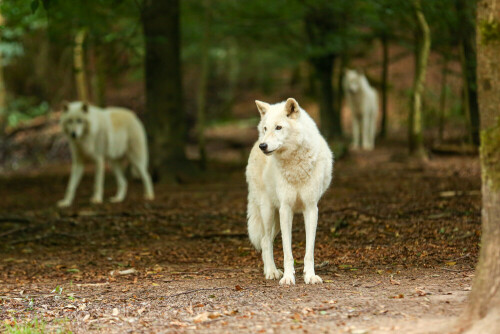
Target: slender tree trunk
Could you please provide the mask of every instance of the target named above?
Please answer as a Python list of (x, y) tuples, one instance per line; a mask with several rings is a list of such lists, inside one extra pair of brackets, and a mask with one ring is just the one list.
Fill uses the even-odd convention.
[[(3, 64), (3, 55), (0, 51), (0, 144), (1, 144), (5, 135), (5, 130), (7, 123), (7, 95), (4, 77)], [(0, 12), (0, 26), (3, 26), (5, 21), (2, 14)], [(0, 34), (0, 41), (2, 37)]]
[(497, 29), (500, 19), (500, 4), (495, 0), (479, 0), (478, 5), (477, 20), (478, 24), (478, 31), (477, 56), (479, 105), (481, 120), (481, 152), (480, 156), (482, 173), (482, 232), (481, 249), (472, 291), (469, 297), (468, 305), (458, 323), (462, 329), (466, 329), (468, 333), (497, 333), (500, 327), (500, 163), (500, 115), (498, 107), (500, 103), (500, 60), (498, 56), (500, 52), (500, 42), (498, 35), (494, 35), (493, 40), (486, 38), (482, 31), (488, 32)]
[(205, 0), (205, 9), (203, 27), (204, 25), (204, 32), (201, 51), (201, 70), (199, 82), (198, 93), (197, 118), (197, 131), (198, 145), (200, 157), (200, 163), (202, 170), (206, 169), (207, 160), (206, 151), (205, 134), (204, 136), (205, 129), (207, 93), (207, 88), (209, 73), (210, 58), (209, 51), (211, 35), (211, 0)]
[(180, 7), (179, 0), (149, 0), (143, 2), (142, 22), (145, 40), (145, 70), (146, 92), (146, 123), (148, 130), (150, 149), (150, 158), (155, 179), (162, 178), (173, 181), (189, 164), (185, 154), (185, 147), (187, 135), (187, 121), (183, 111), (180, 51)]
[(409, 122), (409, 144), (410, 154), (417, 156), (421, 158), (425, 158), (426, 154), (423, 141), (422, 116), (422, 96), (426, 75), (427, 65), (430, 49), (431, 41), (430, 30), (421, 8), (421, 0), (413, 0), (414, 11), (417, 23), (417, 39), (416, 62), (415, 75), (412, 93)]
[(462, 61), (464, 90), (465, 88), (468, 99), (468, 115), (470, 122), (470, 130), (472, 141), (475, 145), (479, 145), (479, 132), (480, 122), (477, 89), (476, 58), (476, 36), (475, 23), (476, 1), (464, 0), (456, 0), (456, 6), (460, 21), (459, 30), (463, 56)]
[(92, 94), (93, 100), (95, 104), (101, 107), (106, 107), (106, 70), (105, 61), (104, 54), (105, 54), (101, 48), (102, 46), (98, 45), (96, 41), (94, 41), (92, 48), (93, 67), (91, 84), (92, 88)]
[(439, 122), (438, 137), (440, 142), (443, 142), (444, 138), (444, 129), (447, 110), (446, 108), (447, 96), (447, 82), (448, 66), (449, 58), (446, 54), (443, 58), (443, 62), (441, 76), (441, 84), (440, 99), (439, 118)]
[(382, 84), (382, 114), (380, 134), (380, 138), (386, 138), (387, 136), (388, 110), (387, 112), (388, 106), (388, 85), (389, 63), (389, 39), (387, 33), (383, 33), (381, 38), (383, 55), (382, 64), (382, 76), (381, 80)]
[(466, 66), (466, 62), (464, 50), (462, 43), (460, 41), (460, 59), (462, 67), (462, 83), (463, 81), (462, 90), (462, 103), (464, 116), (465, 116), (467, 132), (467, 142), (473, 142), (473, 132), (471, 122), (470, 99), (471, 101), (470, 95), (470, 91), (468, 87), (469, 85), (467, 82), (466, 73), (467, 71)]
[(74, 58), (74, 62), (75, 80), (77, 91), (78, 100), (87, 102), (89, 99), (87, 79), (86, 75), (83, 45), (87, 34), (86, 29), (82, 28), (77, 33), (75, 37), (74, 44), (73, 54)]
[(327, 139), (331, 139), (334, 137), (341, 137), (342, 133), (340, 115), (339, 111), (335, 110), (334, 105), (334, 93), (332, 79), (335, 56), (333, 55), (325, 55), (327, 56), (318, 57), (311, 60), (311, 62), (315, 70), (316, 77), (319, 83), (319, 94), (320, 112), (321, 130), (323, 134)]

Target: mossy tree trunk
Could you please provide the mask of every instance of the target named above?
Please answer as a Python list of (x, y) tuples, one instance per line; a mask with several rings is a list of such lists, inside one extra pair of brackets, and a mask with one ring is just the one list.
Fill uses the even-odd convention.
[(82, 101), (89, 102), (88, 85), (85, 66), (85, 61), (84, 44), (87, 33), (86, 29), (82, 28), (75, 34), (73, 53), (75, 77), (75, 81), (77, 92), (78, 101)]
[(142, 20), (145, 43), (145, 71), (146, 93), (146, 125), (149, 138), (150, 152), (150, 157), (153, 173), (153, 178), (174, 181), (189, 165), (185, 152), (185, 147), (187, 136), (187, 119), (183, 111), (180, 51), (180, 5), (179, 0), (148, 0), (143, 2), (142, 13)]
[(422, 106), (422, 97), (426, 75), (427, 66), (431, 43), (431, 39), (430, 30), (422, 10), (420, 0), (413, 0), (412, 4), (417, 25), (416, 38), (416, 55), (415, 74), (412, 92), (409, 120), (409, 148), (410, 154), (421, 158), (425, 158), (426, 154), (423, 141)]
[[(480, 156), (482, 173), (482, 232), (481, 249), (472, 291), (469, 297), (468, 305), (458, 323), (460, 327), (468, 333), (497, 333), (500, 327), (500, 116), (499, 108), (500, 103), (500, 41), (498, 30), (500, 19), (500, 4), (495, 0), (479, 0), (478, 5), (477, 20), (478, 24), (477, 63), (479, 107), (481, 122), (481, 152)], [(496, 31), (495, 35), (490, 33)]]

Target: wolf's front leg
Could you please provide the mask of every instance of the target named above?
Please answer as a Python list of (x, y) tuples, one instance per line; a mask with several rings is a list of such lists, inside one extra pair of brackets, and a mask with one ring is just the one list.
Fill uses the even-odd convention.
[(371, 144), (371, 118), (369, 114), (369, 113), (364, 112), (363, 114), (362, 123), (362, 134), (361, 138), (362, 142), (362, 148), (365, 150), (372, 150), (373, 148)]
[(97, 157), (95, 160), (95, 174), (94, 193), (91, 199), (91, 203), (97, 204), (102, 203), (103, 199), (103, 190), (104, 180), (105, 166), (105, 162), (104, 157)]
[(355, 150), (359, 149), (360, 145), (360, 123), (356, 115), (355, 116), (353, 112), (352, 114), (352, 139), (351, 148)]
[(84, 168), (84, 164), (79, 161), (73, 161), (70, 178), (68, 184), (66, 191), (65, 197), (57, 203), (58, 207), (68, 207), (72, 204), (75, 194), (77, 188), (83, 174)]
[(318, 209), (316, 204), (312, 205), (308, 205), (304, 211), (304, 215), (306, 238), (306, 250), (304, 260), (304, 280), (306, 284), (315, 284), (323, 282), (321, 278), (315, 274), (314, 262), (314, 258), (315, 238), (317, 226), (318, 214)]
[(283, 272), (277, 269), (275, 264), (273, 252), (273, 244), (274, 238), (276, 234), (275, 219), (275, 212), (274, 208), (270, 206), (270, 201), (263, 201), (267, 203), (261, 205), (261, 214), (264, 230), (264, 234), (261, 241), (262, 254), (262, 258), (264, 263), (264, 274), (266, 279), (279, 279), (283, 274)]
[(283, 277), (280, 281), (280, 285), (286, 285), (295, 284), (294, 267), (294, 261), (292, 251), (292, 243), (291, 239), (292, 229), (293, 213), (292, 209), (290, 205), (281, 205), (279, 210), (280, 218), (280, 224), (282, 236), (282, 241), (284, 257), (284, 272)]

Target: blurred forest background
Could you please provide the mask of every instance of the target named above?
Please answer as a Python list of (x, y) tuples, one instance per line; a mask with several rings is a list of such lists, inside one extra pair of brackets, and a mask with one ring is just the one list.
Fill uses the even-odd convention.
[(201, 0), (8, 0), (0, 3), (2, 26), (0, 48), (0, 171), (6, 172), (69, 160), (69, 152), (57, 126), (59, 108), (63, 100), (86, 100), (100, 106), (117, 105), (134, 109), (146, 123), (152, 151), (152, 165), (155, 176), (174, 174), (191, 161), (199, 161), (202, 169), (208, 161), (242, 162), (256, 136), (254, 128), (259, 119), (253, 99), (274, 103), (292, 96), (320, 123), (322, 132), (334, 143), (335, 150), (341, 154), (350, 135), (350, 117), (343, 103), (341, 83), (343, 70), (349, 67), (362, 70), (380, 95), (379, 139), (407, 143), (411, 152), (424, 156), (431, 150), (473, 152), (478, 142), (478, 115), (475, 70), (475, 1), (459, 0), (372, 0), (279, 0), (273, 1)]

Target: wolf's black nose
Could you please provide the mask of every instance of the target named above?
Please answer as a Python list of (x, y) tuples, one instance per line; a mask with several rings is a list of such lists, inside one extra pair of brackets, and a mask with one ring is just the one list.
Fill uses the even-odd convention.
[(263, 151), (265, 151), (267, 149), (268, 145), (265, 143), (261, 143), (259, 146), (259, 148)]
[(71, 135), (72, 138), (76, 138), (76, 133), (74, 132), (72, 132)]

